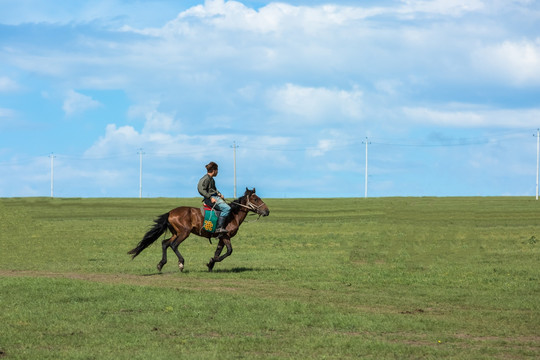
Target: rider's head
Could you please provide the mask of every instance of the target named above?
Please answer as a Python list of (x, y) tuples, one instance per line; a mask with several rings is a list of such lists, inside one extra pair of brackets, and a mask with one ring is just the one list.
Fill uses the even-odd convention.
[(205, 166), (207, 170), (208, 174), (214, 175), (217, 174), (218, 169), (218, 165), (214, 162), (212, 161)]

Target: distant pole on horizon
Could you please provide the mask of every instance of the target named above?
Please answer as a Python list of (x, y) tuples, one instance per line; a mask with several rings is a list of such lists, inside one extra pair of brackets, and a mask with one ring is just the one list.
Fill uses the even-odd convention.
[(233, 143), (233, 155), (234, 173), (234, 197), (236, 200), (237, 196), (237, 187), (236, 168), (236, 150), (237, 146), (235, 140)]
[(537, 129), (537, 131), (536, 136), (534, 133), (533, 136), (535, 136), (537, 139), (537, 160), (536, 179), (536, 200), (540, 199), (539, 198), (539, 179), (540, 151), (540, 129)]
[(140, 161), (140, 165), (139, 180), (139, 198), (142, 198), (142, 160), (143, 150), (141, 147), (138, 152)]
[(365, 144), (365, 198), (367, 198), (368, 190), (368, 143), (369, 145), (368, 137), (366, 137)]
[(54, 157), (55, 159), (54, 153), (51, 153), (49, 156), (51, 160), (51, 167), (50, 174), (51, 172), (50, 185), (50, 197), (53, 198), (54, 196)]

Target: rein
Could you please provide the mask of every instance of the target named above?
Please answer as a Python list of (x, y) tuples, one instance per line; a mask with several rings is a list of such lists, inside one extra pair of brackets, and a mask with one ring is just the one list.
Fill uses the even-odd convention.
[(264, 204), (258, 205), (258, 206), (250, 202), (249, 197), (247, 199), (247, 205), (245, 205), (235, 201), (231, 202), (231, 204), (233, 204), (238, 205), (245, 208), (249, 211), (251, 211), (255, 212), (255, 213), (260, 216), (255, 220), (259, 220), (262, 215), (258, 212), (259, 210)]

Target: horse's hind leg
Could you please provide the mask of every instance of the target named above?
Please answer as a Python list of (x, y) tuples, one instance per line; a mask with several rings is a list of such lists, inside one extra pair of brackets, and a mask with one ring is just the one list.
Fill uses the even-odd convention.
[(189, 232), (188, 231), (184, 231), (183, 233), (178, 234), (178, 235), (175, 240), (171, 240), (171, 248), (174, 252), (178, 258), (179, 262), (178, 264), (180, 271), (184, 271), (184, 259), (178, 249), (179, 245), (189, 236)]
[(167, 250), (171, 243), (171, 240), (177, 236), (173, 236), (172, 238), (166, 239), (162, 241), (162, 258), (160, 262), (158, 263), (157, 268), (157, 269), (160, 273), (163, 267), (167, 262)]

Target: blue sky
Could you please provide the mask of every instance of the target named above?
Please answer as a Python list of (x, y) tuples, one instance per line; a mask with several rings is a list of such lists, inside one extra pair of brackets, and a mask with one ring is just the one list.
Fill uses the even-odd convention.
[(221, 165), (217, 185), (228, 198), (234, 197), (233, 144), (237, 144), (236, 154), (238, 194), (246, 187), (256, 187), (261, 197), (364, 197), (365, 185), (365, 144), (368, 140), (368, 196), (535, 196), (536, 185), (536, 131), (540, 124), (540, 2), (525, 0), (279, 1), (54, 0), (0, 0), (0, 197), (25, 196), (51, 196), (51, 153), (54, 161), (54, 197), (139, 197), (139, 152), (142, 148), (142, 197), (197, 197), (196, 184), (209, 160)]

